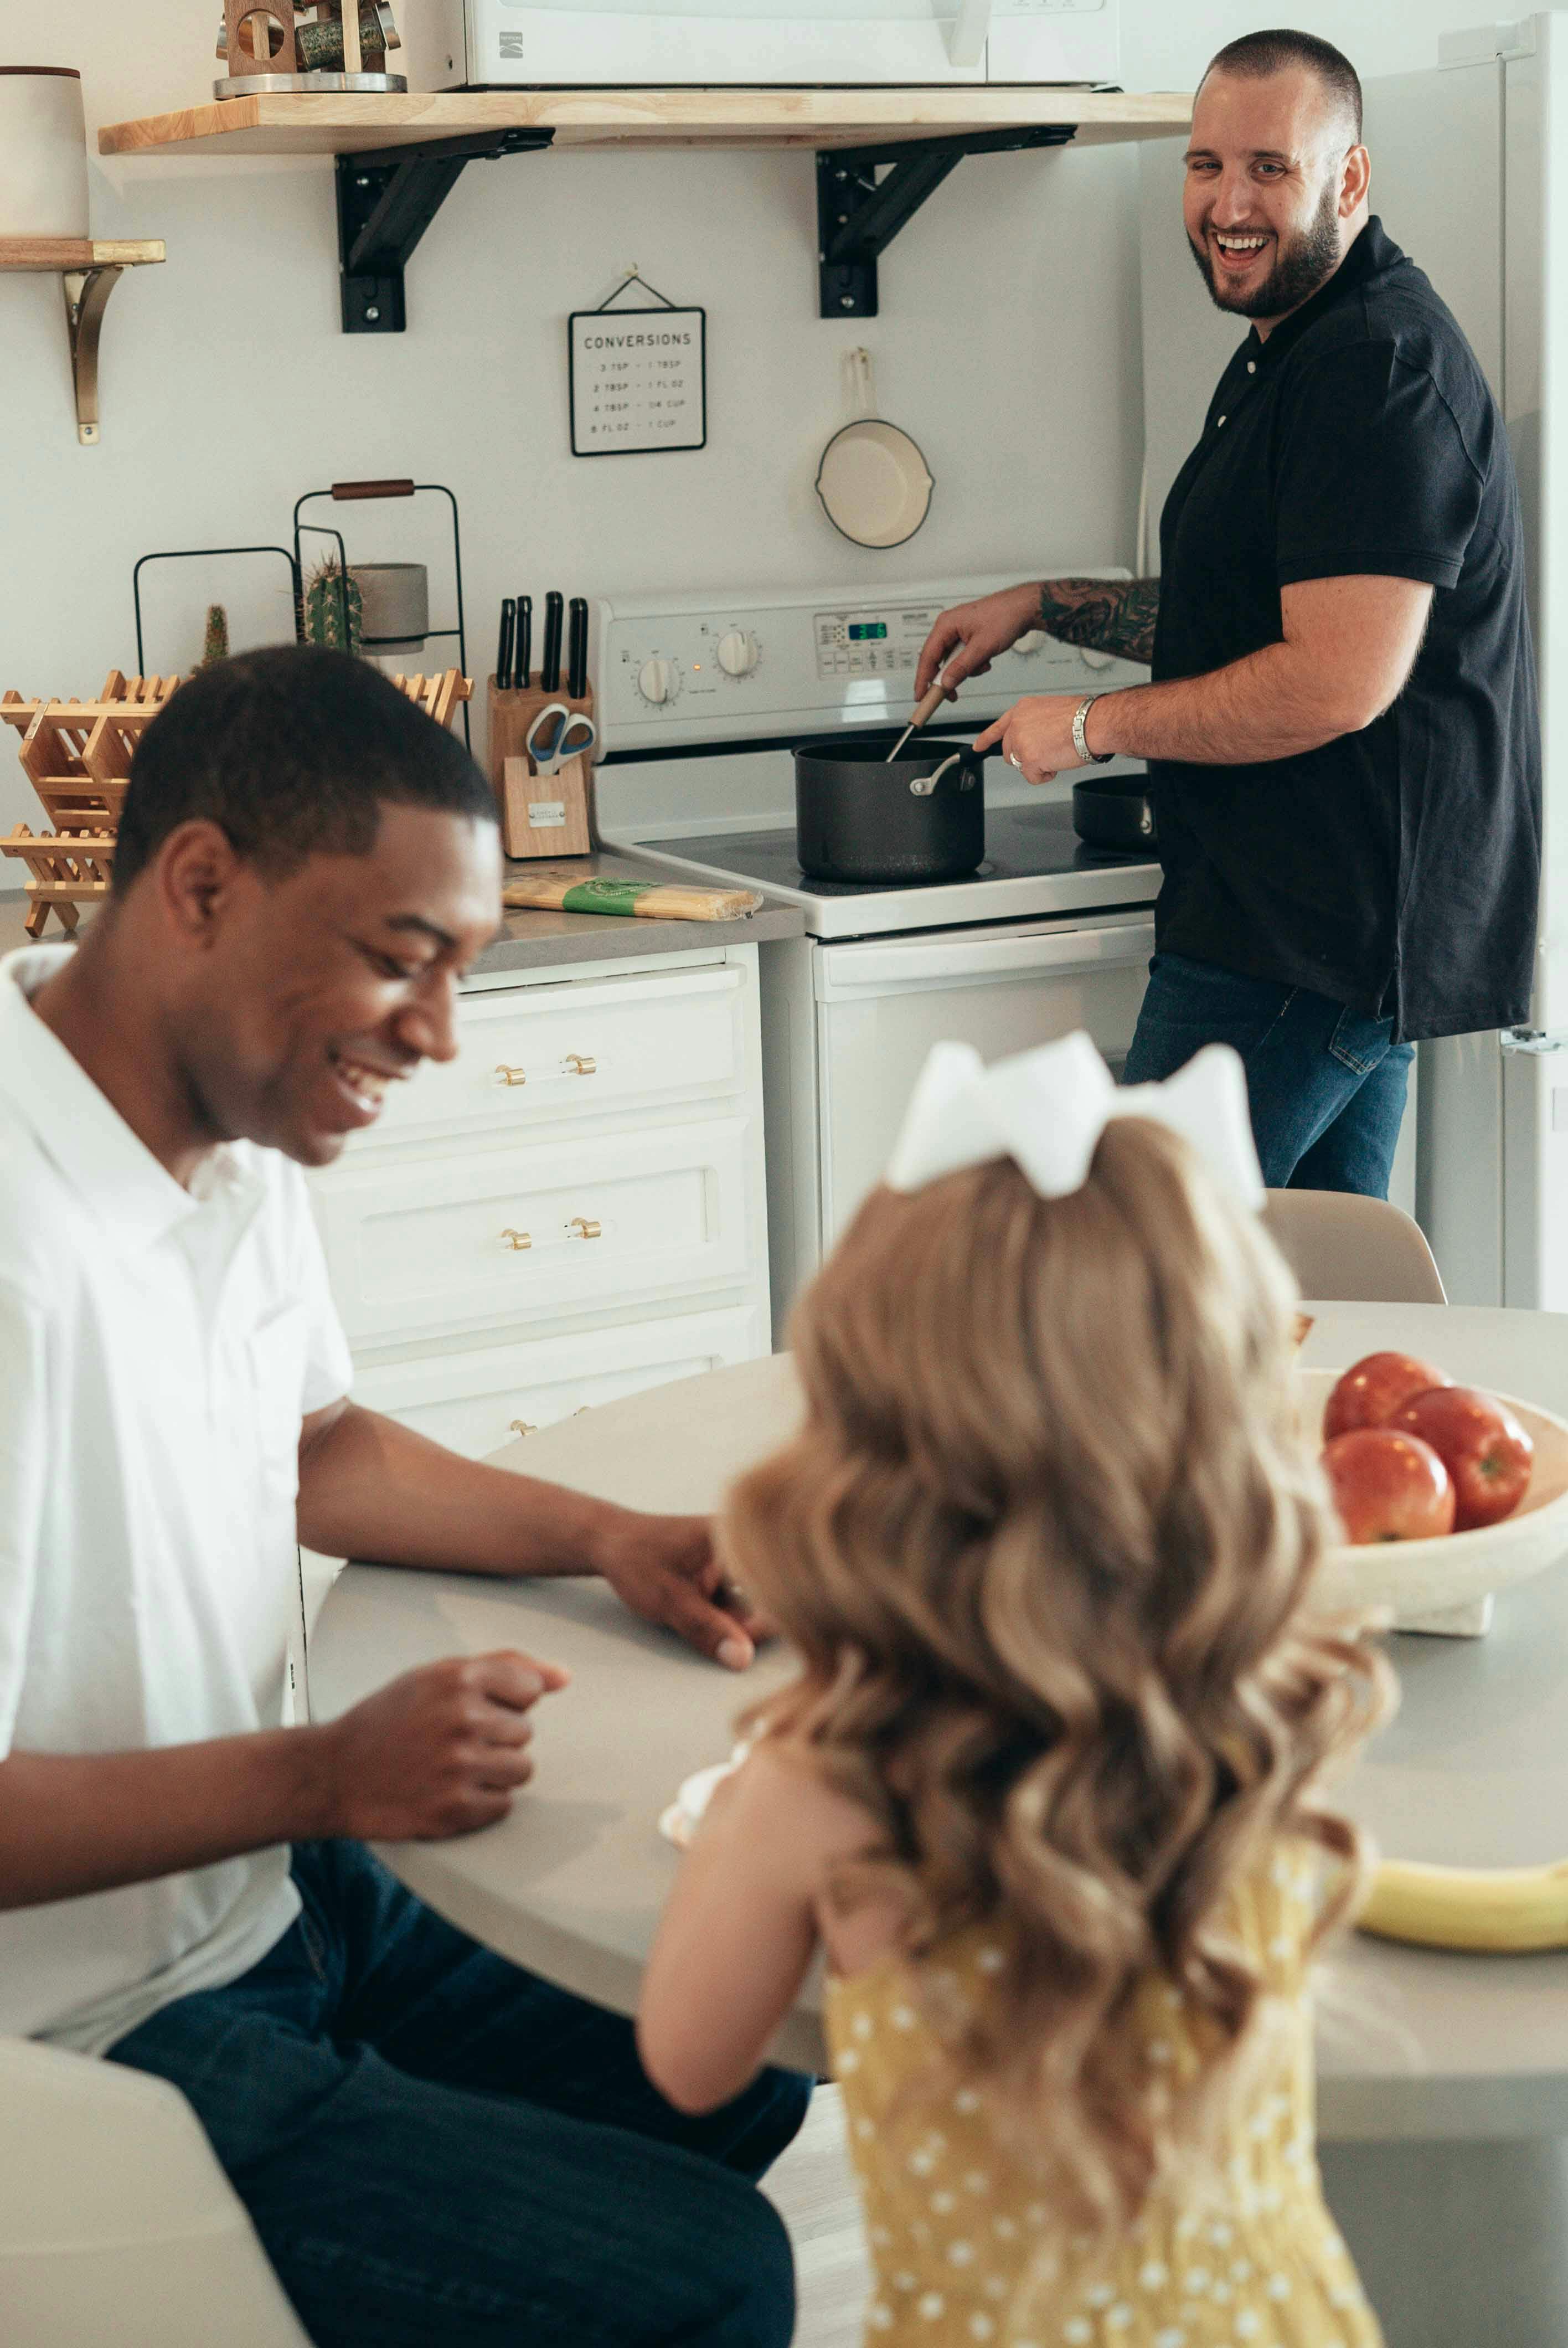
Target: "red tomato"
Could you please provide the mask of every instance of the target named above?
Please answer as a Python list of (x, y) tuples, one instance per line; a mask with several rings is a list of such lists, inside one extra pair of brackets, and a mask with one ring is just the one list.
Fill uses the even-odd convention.
[(1483, 1391), (1446, 1385), (1427, 1390), (1405, 1403), (1392, 1423), (1430, 1444), (1443, 1461), (1454, 1484), (1456, 1498), (1455, 1529), (1462, 1530), (1496, 1522), (1513, 1512), (1530, 1483), (1533, 1449), (1532, 1438), (1504, 1405)]
[(1348, 1541), (1354, 1545), (1432, 1538), (1449, 1533), (1454, 1526), (1455, 1495), (1448, 1471), (1439, 1455), (1421, 1438), (1389, 1428), (1362, 1427), (1341, 1435), (1328, 1444), (1321, 1457)]
[(1381, 1425), (1391, 1421), (1402, 1405), (1416, 1394), (1450, 1384), (1445, 1374), (1415, 1358), (1398, 1352), (1378, 1352), (1363, 1358), (1344, 1373), (1333, 1389), (1324, 1414), (1323, 1435), (1326, 1442), (1355, 1428)]

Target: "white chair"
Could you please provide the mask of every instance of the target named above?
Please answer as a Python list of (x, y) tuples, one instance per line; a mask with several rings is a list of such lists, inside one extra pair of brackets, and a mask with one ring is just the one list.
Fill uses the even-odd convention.
[(1263, 1224), (1295, 1272), (1304, 1297), (1324, 1301), (1447, 1303), (1446, 1292), (1433, 1254), (1419, 1225), (1402, 1210), (1386, 1200), (1353, 1194), (1286, 1189), (1267, 1190)]
[(175, 2087), (149, 2075), (24, 2040), (0, 2037), (0, 2338), (7, 2348), (310, 2348), (309, 2343), (190, 2107)]

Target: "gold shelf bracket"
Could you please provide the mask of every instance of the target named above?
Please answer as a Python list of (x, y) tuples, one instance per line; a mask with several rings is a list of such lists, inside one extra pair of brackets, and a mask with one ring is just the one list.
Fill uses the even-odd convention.
[(105, 265), (80, 271), (63, 272), (61, 279), (70, 350), (79, 444), (87, 447), (99, 442), (98, 352), (102, 323), (108, 298), (123, 272), (119, 266)]
[(80, 445), (94, 446), (100, 440), (97, 369), (99, 343), (104, 312), (115, 284), (127, 268), (162, 263), (167, 254), (160, 240), (97, 240), (48, 237), (9, 237), (0, 233), (0, 273), (58, 274), (62, 284)]

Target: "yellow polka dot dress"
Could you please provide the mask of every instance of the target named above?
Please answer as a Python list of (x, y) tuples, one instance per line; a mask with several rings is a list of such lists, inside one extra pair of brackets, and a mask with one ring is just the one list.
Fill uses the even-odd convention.
[[(1220, 2143), (1220, 2177), (1208, 2161), (1188, 2207), (1173, 2187), (1153, 2197), (1133, 2229), (1110, 2245), (1064, 2234), (1035, 2179), (992, 2133), (982, 2093), (948, 2086), (938, 2101), (910, 2085), (937, 2060), (937, 2042), (917, 2010), (908, 1968), (895, 1960), (828, 1985), (824, 2016), (862, 2193), (875, 2282), (865, 2330), (867, 2348), (1380, 2348), (1381, 2335), (1322, 2197), (1315, 2155), (1311, 2014), (1304, 1960), (1317, 1879), (1309, 1859), (1292, 1851), (1236, 1897), (1229, 1921), (1275, 1999), (1278, 2025), (1241, 2082)], [(1197, 2069), (1196, 2044), (1181, 1993), (1164, 1982), (1148, 1982), (1133, 2014), (1151, 2066), (1179, 2081)], [(1002, 1958), (984, 1932), (960, 1934), (926, 1962), (943, 1967), (958, 1997), (982, 1998)]]

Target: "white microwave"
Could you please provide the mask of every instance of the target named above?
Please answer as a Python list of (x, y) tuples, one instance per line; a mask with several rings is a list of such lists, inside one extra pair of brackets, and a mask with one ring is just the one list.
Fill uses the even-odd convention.
[(410, 88), (435, 90), (461, 87), (773, 87), (1104, 83), (1119, 77), (1119, 0), (422, 0), (403, 20)]

